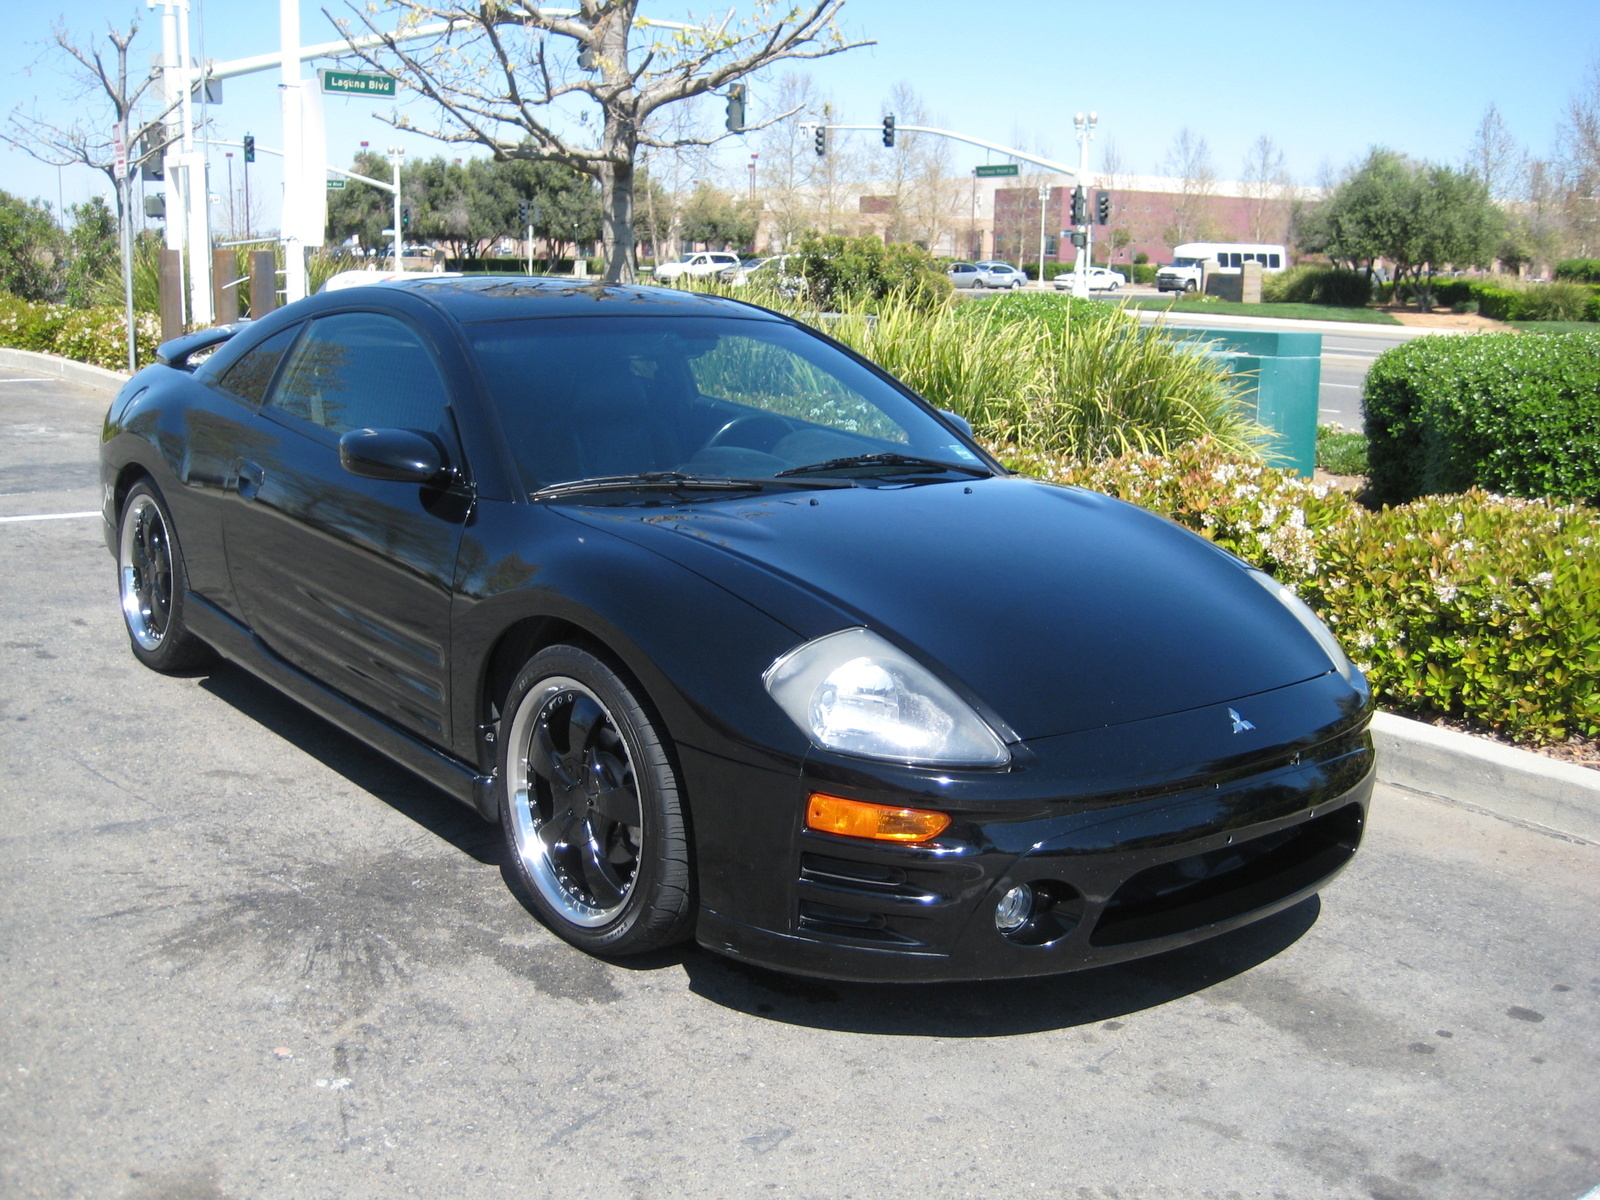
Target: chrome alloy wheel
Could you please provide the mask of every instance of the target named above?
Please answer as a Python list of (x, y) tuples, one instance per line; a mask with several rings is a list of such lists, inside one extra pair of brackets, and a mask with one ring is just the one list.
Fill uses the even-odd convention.
[(590, 688), (569, 676), (552, 676), (531, 689), (517, 709), (511, 728), (507, 764), (507, 793), (513, 806), (511, 826), (517, 852), (544, 899), (568, 921), (582, 928), (602, 927), (620, 916), (634, 887), (643, 839), (641, 805), (631, 753), (610, 711)]
[(172, 613), (174, 572), (169, 534), (160, 509), (149, 494), (138, 494), (130, 502), (122, 517), (119, 556), (121, 605), (130, 634), (141, 649), (152, 652), (160, 648), (167, 635)]

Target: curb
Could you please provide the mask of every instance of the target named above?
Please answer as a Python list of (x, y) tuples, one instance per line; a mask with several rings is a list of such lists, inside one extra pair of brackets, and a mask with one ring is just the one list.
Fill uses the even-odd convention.
[(1379, 711), (1370, 725), (1377, 754), (1377, 780), (1428, 796), (1473, 807), (1566, 836), (1600, 844), (1600, 771), (1556, 760), (1538, 754)]
[(49, 354), (11, 348), (0, 348), (0, 366), (54, 376), (77, 385), (115, 394), (129, 380), (129, 375)]

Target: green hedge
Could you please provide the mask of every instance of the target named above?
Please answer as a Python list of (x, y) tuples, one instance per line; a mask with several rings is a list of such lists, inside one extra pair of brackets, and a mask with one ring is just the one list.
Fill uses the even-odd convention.
[[(1503, 278), (1491, 280), (1452, 278), (1435, 280), (1432, 289), (1435, 306), (1462, 310), (1476, 303), (1479, 314), (1499, 320), (1559, 320), (1572, 321), (1600, 319), (1600, 291), (1591, 286), (1576, 282), (1520, 283)], [(1386, 285), (1381, 291), (1382, 299), (1410, 303), (1415, 299), (1415, 286), (1408, 282), (1397, 285)]]
[(1380, 500), (1393, 504), (1429, 494), (1459, 492), (1475, 486), (1524, 497), (1600, 498), (1600, 335), (1599, 331), (1528, 337), (1516, 334), (1423, 337), (1382, 353), (1367, 374), (1364, 396), (1371, 488)]
[(1117, 264), (1110, 268), (1121, 274), (1132, 283), (1140, 285), (1154, 286), (1158, 269), (1155, 264), (1145, 263), (1136, 263), (1132, 264)]
[[(63, 305), (29, 302), (0, 292), (0, 346), (50, 353), (114, 370), (127, 370), (126, 324), (121, 307), (70, 308)], [(152, 314), (136, 313), (136, 355), (141, 366), (153, 361), (155, 348), (159, 343), (159, 322)]]
[(1132, 455), (1091, 466), (1057, 463), (1043, 474), (1108, 493), (1169, 516), (1269, 572), (1294, 589), (1324, 618), (1369, 680), (1382, 707), (1423, 716), (1446, 715), (1531, 743), (1600, 736), (1600, 522), (1594, 509), (1469, 492), (1369, 513), (1344, 493), (1247, 461), (1231, 459), (1204, 445), (1186, 447), (1166, 457)]
[(1554, 274), (1556, 279), (1591, 284), (1600, 284), (1600, 258), (1575, 258), (1561, 261), (1556, 267)]
[(1308, 303), (1347, 307), (1363, 307), (1371, 300), (1373, 292), (1372, 282), (1365, 273), (1309, 264), (1290, 268), (1282, 272), (1265, 274), (1262, 283), (1262, 301), (1269, 303)]

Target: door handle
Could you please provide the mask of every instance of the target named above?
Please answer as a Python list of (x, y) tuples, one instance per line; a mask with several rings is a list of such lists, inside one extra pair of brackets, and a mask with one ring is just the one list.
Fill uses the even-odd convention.
[(260, 489), (264, 481), (264, 472), (259, 464), (240, 458), (234, 463), (235, 487), (241, 497), (248, 500), (253, 499)]

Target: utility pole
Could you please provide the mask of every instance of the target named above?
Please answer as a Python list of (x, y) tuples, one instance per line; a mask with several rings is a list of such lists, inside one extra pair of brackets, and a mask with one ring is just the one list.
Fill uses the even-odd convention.
[(1045, 281), (1045, 268), (1046, 220), (1048, 207), (1049, 189), (1047, 185), (1041, 184), (1037, 190), (1037, 194), (1040, 207), (1039, 230), (1039, 258), (1038, 281), (1042, 288)]
[(395, 272), (403, 271), (403, 244), (401, 178), (401, 166), (404, 156), (404, 147), (391, 146), (388, 151), (389, 159), (392, 169), (393, 199), (393, 217), (392, 240)]
[[(1075, 135), (1080, 149), (1080, 162), (1077, 182), (1079, 190), (1083, 190), (1088, 168), (1088, 143), (1093, 140), (1098, 120), (1098, 112), (1091, 111), (1086, 115), (1080, 111), (1074, 116)], [(1086, 220), (1082, 227), (1082, 240), (1077, 249), (1073, 294), (1077, 298), (1087, 298), (1089, 294), (1087, 270), (1092, 263), (1092, 222)]]
[[(305, 248), (300, 236), (306, 208), (302, 118), (303, 102), (300, 51), (300, 23), (299, 0), (279, 0), (280, 52), (280, 104), (284, 158), (283, 199), (280, 234), (285, 251), (285, 303), (291, 303), (307, 295)], [(398, 240), (398, 206), (396, 212), (396, 236)]]

